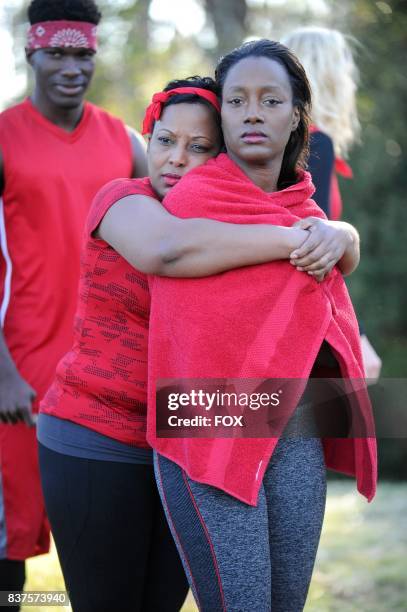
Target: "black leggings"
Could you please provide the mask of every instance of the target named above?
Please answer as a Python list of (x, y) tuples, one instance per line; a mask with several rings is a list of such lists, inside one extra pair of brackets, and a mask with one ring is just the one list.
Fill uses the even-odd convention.
[(46, 506), (66, 585), (74, 612), (110, 612), (114, 610), (130, 610), (134, 612), (178, 612), (182, 606), (188, 590), (188, 586), (180, 560), (167, 524), (156, 487), (152, 466), (77, 458), (55, 452), (39, 444), (40, 469)]

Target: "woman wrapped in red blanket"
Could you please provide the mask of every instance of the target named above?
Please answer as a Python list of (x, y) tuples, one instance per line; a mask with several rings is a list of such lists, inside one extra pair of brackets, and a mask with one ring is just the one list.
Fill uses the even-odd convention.
[[(152, 452), (146, 441), (147, 365), (149, 297), (146, 273), (195, 277), (218, 273), (232, 268), (288, 257), (293, 250), (319, 235), (325, 244), (323, 254), (332, 253), (349, 243), (348, 234), (356, 231), (350, 225), (345, 229), (327, 224), (313, 235), (301, 229), (264, 225), (240, 225), (204, 219), (178, 219), (163, 208), (161, 200), (186, 173), (219, 153), (222, 143), (217, 86), (210, 77), (172, 81), (154, 97), (148, 113), (154, 125), (150, 132), (148, 152), (149, 177), (142, 179), (117, 179), (102, 188), (93, 202), (87, 222), (81, 262), (81, 278), (72, 349), (60, 360), (53, 384), (43, 400), (37, 427), (42, 482), (47, 509), (65, 580), (74, 610), (114, 610), (120, 600), (122, 609), (179, 611), (187, 593), (187, 582), (164, 515), (154, 479)], [(319, 277), (328, 267), (322, 263), (316, 273)], [(320, 261), (322, 252), (316, 252), (314, 262)], [(86, 514), (88, 526), (83, 530), (83, 518)]]
[[(185, 280), (153, 277), (150, 282), (151, 300), (149, 351), (149, 399), (148, 440), (156, 451), (156, 476), (167, 516), (195, 596), (201, 610), (301, 610), (305, 602), (322, 525), (325, 499), (325, 466), (356, 477), (358, 490), (370, 500), (374, 497), (376, 482), (376, 450), (370, 405), (364, 384), (357, 321), (340, 271), (334, 267), (322, 283), (296, 269), (294, 256), (291, 261), (280, 261), (231, 271), (204, 279)], [(227, 153), (190, 172), (163, 201), (168, 211), (180, 217), (198, 216), (237, 223), (268, 223), (288, 227), (312, 215), (314, 227), (325, 215), (310, 198), (314, 190), (310, 175), (303, 170), (308, 141), (310, 90), (302, 65), (285, 46), (270, 41), (259, 41), (243, 45), (223, 58), (216, 69), (222, 104), (222, 123)], [(283, 438), (243, 439), (239, 438), (159, 437), (156, 428), (155, 395), (159, 379), (309, 379), (325, 350), (354, 395), (365, 435), (341, 438)], [(288, 416), (293, 413), (305, 385), (298, 384)], [(314, 263), (304, 270), (316, 273)]]

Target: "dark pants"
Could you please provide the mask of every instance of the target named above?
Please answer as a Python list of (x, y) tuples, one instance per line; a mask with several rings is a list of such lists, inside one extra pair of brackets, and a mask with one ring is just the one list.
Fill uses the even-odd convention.
[[(0, 591), (7, 591), (11, 592), (16, 591), (22, 591), (25, 583), (25, 561), (2, 559), (0, 561)], [(17, 612), (21, 608), (18, 606), (2, 606), (1, 611), (10, 611)]]
[(114, 610), (124, 610), (134, 612), (176, 612), (181, 608), (187, 594), (188, 586), (177, 551), (168, 527), (157, 490), (152, 466), (77, 458), (52, 451), (40, 444), (39, 451), (42, 482), (47, 509), (66, 585), (74, 612), (110, 612)]

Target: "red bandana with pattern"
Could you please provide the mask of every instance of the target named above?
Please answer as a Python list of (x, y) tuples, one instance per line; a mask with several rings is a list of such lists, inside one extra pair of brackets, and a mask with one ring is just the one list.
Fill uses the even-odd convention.
[(97, 41), (96, 37), (97, 31), (97, 27), (94, 23), (75, 21), (59, 20), (34, 23), (29, 29), (27, 36), (27, 44), (26, 49), (29, 51), (45, 48), (64, 48), (68, 47), (81, 48), (85, 48), (97, 51)]

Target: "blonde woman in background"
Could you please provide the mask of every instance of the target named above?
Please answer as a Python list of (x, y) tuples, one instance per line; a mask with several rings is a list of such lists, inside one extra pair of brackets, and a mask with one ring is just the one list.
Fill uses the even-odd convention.
[[(346, 178), (352, 178), (352, 170), (345, 161), (352, 146), (359, 139), (360, 129), (356, 104), (356, 94), (359, 75), (347, 37), (337, 30), (320, 27), (303, 27), (286, 36), (282, 41), (288, 47), (297, 55), (304, 67), (311, 85), (313, 95), (312, 116), (312, 136), (310, 142), (310, 152), (309, 167), (316, 189), (314, 199), (330, 219), (338, 221), (342, 212), (342, 205), (337, 176), (338, 174)], [(367, 378), (374, 383), (379, 378), (382, 362), (361, 328), (361, 341), (364, 365)], [(303, 221), (301, 226), (306, 228)]]

